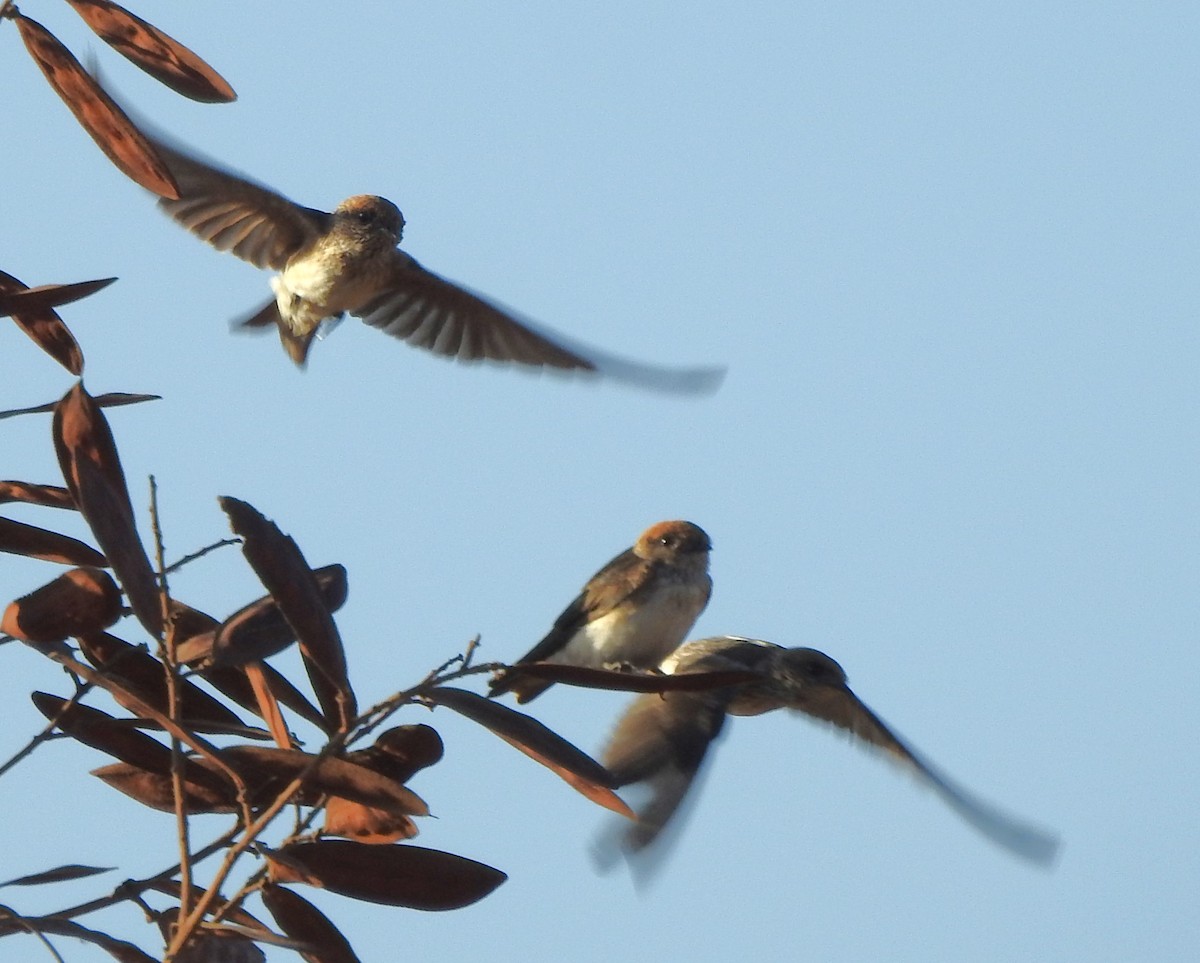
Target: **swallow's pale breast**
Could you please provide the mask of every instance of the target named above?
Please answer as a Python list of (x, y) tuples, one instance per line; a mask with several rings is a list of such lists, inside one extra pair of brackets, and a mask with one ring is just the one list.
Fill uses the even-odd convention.
[[(559, 616), (550, 632), (516, 664), (543, 661), (599, 668), (616, 665), (653, 668), (682, 641), (708, 602), (712, 585), (707, 566), (712, 542), (700, 527), (686, 521), (668, 521), (649, 527), (631, 548), (614, 558), (589, 581), (579, 596)], [(512, 670), (492, 684), (491, 695), (513, 690), (521, 703), (530, 701), (551, 684)]]
[(653, 389), (686, 393), (706, 393), (717, 389), (725, 373), (721, 368), (667, 368), (623, 359), (583, 346), (576, 346), (455, 283), (427, 270), (399, 247), (405, 222), (398, 208), (385, 198), (369, 195), (350, 196), (331, 213), (298, 205), (276, 192), (150, 136), (151, 141), (177, 181), (179, 200), (162, 199), (159, 204), (172, 218), (200, 238), (257, 266), (279, 272), (270, 282), (276, 297), (241, 323), (244, 328), (276, 326), (289, 357), (303, 367), (313, 339), (327, 321), (349, 313), (395, 337), (436, 354), (467, 362), (482, 360), (597, 374)]

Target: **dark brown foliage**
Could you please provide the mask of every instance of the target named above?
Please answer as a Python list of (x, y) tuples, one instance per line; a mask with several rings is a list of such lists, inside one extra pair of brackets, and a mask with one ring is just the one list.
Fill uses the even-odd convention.
[(333, 923), (314, 905), (286, 887), (270, 884), (266, 884), (260, 894), (264, 904), (281, 930), (289, 936), (308, 945), (311, 949), (300, 954), (309, 963), (360, 963), (358, 958), (345, 938)]
[(452, 910), (472, 904), (490, 893), (508, 878), (506, 874), (492, 867), (457, 855), (410, 845), (371, 846), (343, 840), (322, 840), (317, 842), (292, 844), (267, 855), (271, 878), (275, 883), (298, 882), (319, 887), (353, 898), (383, 904), (430, 911)]
[(16, 481), (0, 481), (0, 503), (13, 502), (20, 502), (42, 506), (74, 510), (76, 506), (68, 490), (62, 486), (40, 485)]
[(0, 551), (74, 566), (104, 567), (107, 563), (105, 557), (95, 549), (71, 537), (5, 518), (0, 518)]
[(348, 729), (357, 713), (356, 700), (348, 678), (344, 649), (333, 618), (312, 570), (294, 541), (247, 503), (227, 496), (218, 500), (229, 517), (233, 531), (244, 538), (243, 553), (267, 589), (276, 600), (284, 617), (295, 633), (311, 683), (326, 719), (340, 730)]
[(552, 771), (578, 791), (597, 804), (632, 819), (633, 812), (612, 790), (612, 779), (607, 770), (592, 758), (533, 718), (475, 693), (460, 689), (442, 686), (435, 689), (427, 696), (431, 702), (448, 707), (484, 726), (524, 753)]
[(53, 308), (89, 295), (113, 282), (115, 278), (62, 285), (47, 285), (31, 289), (13, 276), (0, 271), (0, 315), (11, 316), (15, 323), (38, 345), (72, 374), (78, 376), (82, 374), (84, 363), (82, 352), (75, 338)]
[(55, 411), (53, 433), (58, 459), (67, 486), (113, 569), (137, 618), (148, 632), (156, 638), (161, 635), (162, 613), (156, 579), (137, 532), (132, 506), (112, 433), (100, 408), (95, 404), (81, 384), (77, 384), (64, 397)]
[(151, 192), (165, 198), (178, 199), (178, 189), (169, 170), (146, 139), (68, 50), (40, 24), (21, 14), (15, 18), (27, 49), (51, 85), (99, 147), (122, 172)]
[(185, 46), (117, 4), (104, 0), (67, 0), (98, 36), (138, 67), (178, 93), (197, 101), (211, 103), (225, 103), (237, 99), (233, 89), (214, 69)]
[(120, 591), (106, 572), (93, 568), (78, 568), (68, 572), (29, 594), (10, 603), (0, 621), (0, 631), (27, 642), (42, 644), (58, 642), (71, 636), (103, 630), (114, 623), (121, 614)]

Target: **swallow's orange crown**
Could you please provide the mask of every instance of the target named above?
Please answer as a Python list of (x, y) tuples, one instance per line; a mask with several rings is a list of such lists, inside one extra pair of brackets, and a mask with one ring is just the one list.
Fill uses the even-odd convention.
[(678, 554), (708, 552), (712, 547), (710, 539), (703, 529), (691, 522), (679, 520), (658, 522), (646, 529), (638, 539), (634, 549), (639, 556), (644, 557), (665, 553)]
[(405, 222), (403, 215), (395, 204), (385, 198), (373, 195), (355, 195), (341, 202), (333, 212), (335, 219), (342, 219), (369, 229), (383, 229), (394, 235), (398, 244), (401, 239)]

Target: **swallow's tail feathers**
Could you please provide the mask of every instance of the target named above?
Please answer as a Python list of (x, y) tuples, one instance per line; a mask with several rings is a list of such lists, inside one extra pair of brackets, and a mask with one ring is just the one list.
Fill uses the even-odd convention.
[(251, 315), (245, 318), (236, 320), (230, 324), (234, 330), (243, 329), (251, 329), (269, 326), (273, 324), (279, 326), (280, 318), (277, 300), (273, 298)]
[(490, 683), (488, 695), (490, 699), (507, 692), (512, 692), (516, 697), (519, 704), (524, 704), (530, 702), (553, 684), (549, 681), (522, 674), (516, 667), (507, 670), (501, 676)]
[(277, 328), (282, 345), (289, 356), (298, 367), (304, 368), (310, 347), (319, 329), (315, 328), (304, 334), (296, 334), (284, 323), (280, 314), (277, 300), (273, 298), (254, 313), (243, 319), (235, 320), (231, 326), (234, 331), (253, 331), (273, 325)]

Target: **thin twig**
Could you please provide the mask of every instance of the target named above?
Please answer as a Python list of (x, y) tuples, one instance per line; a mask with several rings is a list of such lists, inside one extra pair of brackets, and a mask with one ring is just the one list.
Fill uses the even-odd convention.
[(7, 919), (16, 924), (19, 928), (16, 932), (23, 932), (34, 936), (42, 942), (48, 951), (58, 963), (65, 963), (64, 959), (45, 935), (31, 920), (16, 913), (9, 907), (0, 905), (0, 918)]
[(38, 746), (52, 738), (57, 738), (52, 734), (60, 717), (82, 698), (91, 687), (91, 683), (86, 683), (78, 689), (63, 707), (63, 711), (56, 718), (49, 721), (42, 731), (33, 737), (28, 744), (0, 766), (0, 778), (26, 757), (32, 753)]
[(179, 739), (194, 751), (211, 761), (236, 787), (238, 801), (244, 820), (249, 823), (251, 815), (248, 799), (248, 788), (240, 774), (223, 759), (219, 749), (207, 740), (178, 724), (167, 715), (140, 699), (135, 699), (129, 690), (108, 679), (105, 675), (80, 662), (64, 647), (44, 647), (38, 651), (100, 688), (135, 704), (128, 707), (137, 714), (158, 723), (168, 734)]
[(242, 538), (224, 538), (185, 556), (164, 569), (165, 574), (172, 574), (189, 564), (201, 558), (214, 551), (224, 547), (241, 544)]
[[(162, 628), (158, 645), (158, 657), (163, 666), (168, 703), (168, 717), (178, 725), (181, 716), (178, 671), (175, 655), (175, 639), (174, 624), (171, 618), (171, 603), (165, 563), (164, 542), (158, 505), (158, 492), (156, 478), (152, 474), (149, 478), (150, 510), (159, 587), (160, 613)], [(180, 853), (181, 876), (180, 913), (186, 914), (191, 903), (192, 893), (192, 872), (188, 857), (190, 846), (188, 817), (184, 786), (184, 770), (186, 763), (181, 742), (175, 735), (171, 736), (171, 782), (178, 841)]]

